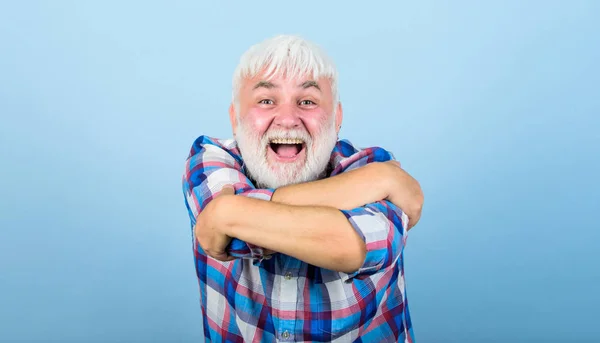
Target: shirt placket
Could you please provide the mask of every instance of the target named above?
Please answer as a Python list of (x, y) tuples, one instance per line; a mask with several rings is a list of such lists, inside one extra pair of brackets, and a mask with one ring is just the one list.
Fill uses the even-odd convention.
[(282, 342), (295, 342), (295, 329), (298, 318), (297, 310), (298, 300), (298, 274), (300, 265), (300, 261), (294, 258), (285, 255), (282, 271), (283, 277), (279, 278), (281, 283), (280, 286), (280, 303), (285, 303), (286, 311), (292, 309), (294, 314), (293, 318), (282, 320), (280, 318), (280, 327), (278, 333), (278, 340)]

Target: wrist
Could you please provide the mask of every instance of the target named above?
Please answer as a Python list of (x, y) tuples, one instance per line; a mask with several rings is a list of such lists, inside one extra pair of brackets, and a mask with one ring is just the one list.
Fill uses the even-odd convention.
[(375, 185), (379, 192), (379, 198), (382, 200), (388, 199), (392, 194), (396, 186), (397, 177), (396, 176), (393, 169), (394, 167), (387, 163), (381, 162), (377, 162), (373, 163), (372, 162), (374, 177), (371, 179), (375, 181)]
[(233, 208), (236, 207), (235, 203), (238, 198), (241, 198), (234, 195), (223, 195), (218, 197), (211, 201), (210, 205), (213, 205), (213, 210), (211, 214), (215, 229), (220, 233), (226, 235), (230, 237), (235, 237), (232, 235), (234, 224), (234, 220), (235, 218)]

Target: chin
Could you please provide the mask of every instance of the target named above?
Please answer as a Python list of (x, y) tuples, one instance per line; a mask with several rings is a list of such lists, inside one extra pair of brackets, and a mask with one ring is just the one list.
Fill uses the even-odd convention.
[(337, 136), (333, 124), (326, 130), (317, 134), (318, 139), (313, 139), (306, 131), (272, 130), (260, 137), (243, 125), (239, 125), (236, 139), (249, 177), (255, 182), (255, 186), (259, 188), (270, 188), (274, 189), (289, 185), (314, 181), (325, 177), (331, 154), (337, 140)]
[(273, 148), (272, 144), (267, 145), (262, 152), (252, 155), (249, 154), (249, 158), (246, 162), (247, 169), (252, 179), (256, 181), (256, 186), (260, 188), (270, 188), (275, 189), (286, 186), (296, 184), (314, 181), (325, 177), (330, 158), (334, 142), (324, 148), (314, 150), (306, 144), (298, 144), (295, 150), (290, 149), (284, 154), (281, 153), (281, 149)]
[(286, 186), (303, 182), (311, 181), (313, 180), (305, 180), (304, 176), (302, 178), (303, 172), (306, 168), (305, 160), (297, 159), (293, 161), (287, 160), (283, 161), (279, 160), (272, 160), (267, 158), (267, 159), (263, 165), (266, 168), (261, 172), (257, 170), (257, 177), (253, 177), (257, 181), (257, 186), (263, 188), (274, 188), (274, 189)]

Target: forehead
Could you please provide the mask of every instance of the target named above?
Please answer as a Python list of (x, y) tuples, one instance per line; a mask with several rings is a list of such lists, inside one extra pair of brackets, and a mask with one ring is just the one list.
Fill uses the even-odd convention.
[(242, 88), (248, 91), (253, 91), (258, 89), (271, 88), (294, 88), (303, 89), (314, 88), (324, 92), (328, 91), (331, 92), (331, 80), (326, 77), (316, 77), (313, 75), (308, 73), (300, 75), (274, 74), (271, 74), (263, 72), (251, 77), (242, 78)]

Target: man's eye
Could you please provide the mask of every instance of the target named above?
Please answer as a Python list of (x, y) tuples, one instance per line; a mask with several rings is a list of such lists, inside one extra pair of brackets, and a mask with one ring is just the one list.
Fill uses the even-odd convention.
[(272, 100), (268, 99), (264, 99), (260, 101), (259, 100), (259, 104), (270, 105), (274, 104), (274, 102)]
[(310, 105), (314, 105), (315, 103), (313, 101), (309, 100), (302, 100), (300, 103), (300, 105), (305, 105), (303, 106)]

